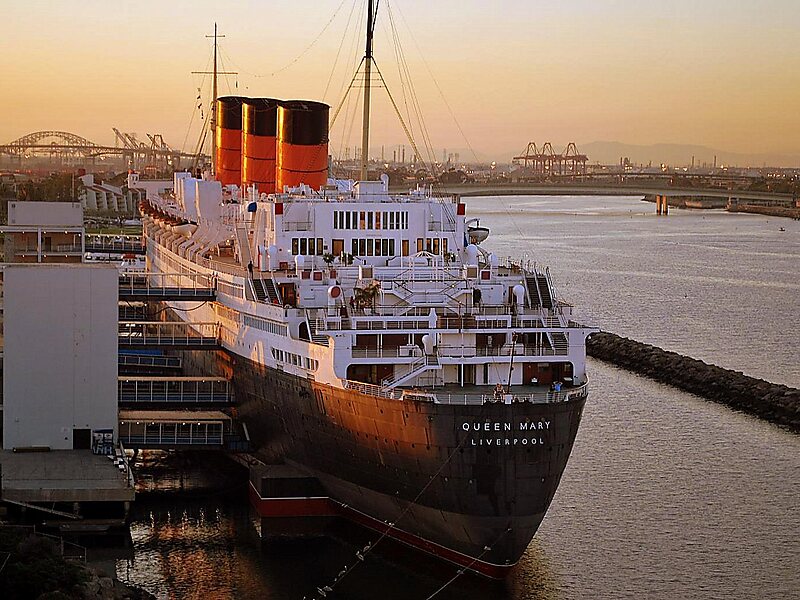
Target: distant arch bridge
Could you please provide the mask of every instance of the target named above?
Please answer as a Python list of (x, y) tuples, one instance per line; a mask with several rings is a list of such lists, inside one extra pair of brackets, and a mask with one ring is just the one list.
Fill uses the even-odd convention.
[(71, 132), (51, 130), (33, 132), (0, 146), (0, 158), (4, 155), (20, 160), (35, 157), (42, 157), (69, 162), (87, 160), (94, 163), (94, 159), (107, 156), (120, 158), (129, 166), (136, 168), (157, 167), (169, 165), (177, 166), (183, 161), (194, 161), (195, 155), (173, 149), (164, 142), (161, 134), (147, 134), (150, 143), (138, 141), (133, 134), (125, 134), (114, 128), (118, 143), (122, 141), (122, 146), (110, 146), (98, 144)]

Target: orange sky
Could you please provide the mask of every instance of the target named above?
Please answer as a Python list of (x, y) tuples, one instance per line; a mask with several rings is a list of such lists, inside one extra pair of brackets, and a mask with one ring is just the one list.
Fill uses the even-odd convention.
[[(473, 148), (483, 156), (504, 160), (533, 140), (563, 147), (568, 141), (612, 140), (634, 144), (671, 143), (699, 144), (734, 152), (800, 154), (800, 47), (795, 36), (800, 27), (800, 1), (766, 0), (757, 3), (715, 0), (652, 2), (648, 1), (574, 0), (562, 7), (551, 2), (511, 0), (493, 3), (475, 0), (382, 0), (376, 33), (376, 58), (401, 108), (409, 104), (409, 90), (399, 83), (387, 4), (391, 9), (431, 140), (439, 158), (443, 148)], [(353, 24), (363, 27), (363, 0), (295, 0), (291, 2), (263, 2), (255, 0), (123, 3), (94, 0), (50, 2), (33, 0), (4, 3), (2, 50), (4, 91), (0, 96), (0, 142), (5, 143), (32, 131), (55, 129), (74, 132), (99, 143), (113, 143), (112, 125), (126, 132), (161, 133), (172, 146), (191, 148), (197, 139), (199, 112), (194, 104), (198, 85), (207, 93), (208, 82), (189, 72), (206, 68), (210, 55), (209, 33), (216, 18), (222, 33), (224, 67), (241, 72), (222, 84), (220, 92), (280, 97), (321, 99), (335, 105), (362, 44)], [(373, 156), (405, 140), (379, 89), (372, 140)], [(332, 134), (332, 150), (359, 145), (357, 106), (343, 112)], [(342, 42), (338, 69), (331, 69)], [(419, 124), (413, 124), (420, 146)]]

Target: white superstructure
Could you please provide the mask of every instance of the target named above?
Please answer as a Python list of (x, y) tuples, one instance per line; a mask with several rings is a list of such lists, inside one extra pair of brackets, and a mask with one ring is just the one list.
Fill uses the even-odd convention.
[[(228, 350), (263, 365), (337, 387), (365, 389), (374, 394), (395, 397), (423, 388), (437, 402), (480, 402), (497, 399), (512, 400), (551, 401), (585, 391), (585, 337), (594, 330), (571, 322), (572, 307), (556, 299), (548, 272), (508, 260), (503, 261), (477, 243), (486, 233), (476, 237), (465, 222), (465, 205), (452, 197), (437, 198), (424, 188), (400, 196), (388, 192), (388, 180), (355, 183), (331, 180), (321, 191), (303, 187), (281, 194), (239, 197), (239, 189), (223, 189), (219, 182), (176, 172), (171, 192), (157, 193), (170, 187), (162, 182), (139, 182), (136, 173), (129, 177), (128, 187), (146, 189), (144, 226), (151, 272), (200, 274), (217, 290), (217, 301), (203, 306), (188, 302), (174, 304), (182, 318), (198, 322), (217, 321), (221, 327), (221, 342)], [(551, 382), (564, 384), (562, 391), (551, 391)]]

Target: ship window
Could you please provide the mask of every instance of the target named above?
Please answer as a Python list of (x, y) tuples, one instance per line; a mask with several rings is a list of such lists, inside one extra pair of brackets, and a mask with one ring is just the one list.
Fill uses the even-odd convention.
[(333, 216), (333, 228), (335, 229), (339, 229), (339, 220), (340, 212), (338, 211), (334, 211)]
[(395, 212), (391, 212), (390, 211), (389, 216), (390, 229), (396, 229), (396, 214)]
[(418, 238), (417, 241), (417, 252), (422, 252), (424, 248), (424, 242), (422, 238)]
[(292, 255), (298, 255), (299, 253), (299, 239), (297, 238), (293, 238), (292, 241)]
[[(409, 254), (409, 240), (407, 239), (403, 239), (402, 242), (402, 255), (404, 256), (408, 256)], [(395, 240), (391, 240), (392, 243)], [(394, 255), (394, 252), (392, 252), (392, 255)]]
[(350, 213), (349, 211), (344, 213), (344, 217), (345, 217), (344, 222), (344, 226), (345, 230), (350, 228)]
[(358, 212), (356, 211), (351, 211), (351, 229), (357, 229), (358, 227), (357, 222), (358, 224)]
[(302, 255), (306, 255), (308, 250), (308, 239), (306, 238), (300, 238), (299, 242), (299, 254)]
[(359, 255), (361, 256), (365, 256), (366, 254), (366, 239), (360, 239), (359, 242)]
[(448, 252), (448, 240), (447, 238), (443, 238), (442, 241), (442, 246), (443, 254), (447, 254)]
[(380, 230), (381, 228), (381, 212), (376, 212), (375, 215), (375, 229)]
[(369, 256), (373, 256), (374, 252), (374, 240), (372, 239), (368, 239), (367, 242), (367, 250), (366, 254)]
[(316, 255), (320, 256), (323, 255), (324, 246), (323, 242), (323, 238), (317, 238), (317, 242)]
[[(394, 239), (390, 239), (389, 241), (388, 239), (388, 256), (395, 256), (395, 241)], [(407, 250), (407, 244), (406, 246), (406, 252)]]
[(430, 253), (432, 250), (431, 238), (426, 238), (425, 243), (425, 247), (426, 251)]
[(360, 211), (359, 216), (359, 229), (363, 230), (364, 229), (366, 224), (365, 211)]
[(439, 238), (435, 238), (431, 241), (433, 242), (433, 246), (432, 253), (438, 255), (440, 252), (440, 240)]
[(374, 213), (370, 210), (367, 214), (367, 229), (373, 229), (374, 221)]
[(353, 238), (351, 246), (351, 253), (355, 256), (359, 255), (358, 254), (358, 240)]
[(408, 227), (408, 213), (409, 212), (405, 211), (401, 214), (403, 215), (403, 220), (402, 229), (407, 229)]

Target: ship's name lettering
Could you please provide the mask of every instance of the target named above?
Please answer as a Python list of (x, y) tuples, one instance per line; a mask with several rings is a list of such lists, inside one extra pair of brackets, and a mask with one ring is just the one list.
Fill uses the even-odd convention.
[(477, 422), (472, 423), (464, 422), (461, 427), (465, 431), (487, 432), (502, 431), (540, 431), (549, 430), (550, 421), (520, 421), (515, 428), (513, 423), (507, 422), (485, 422), (481, 423)]
[(522, 438), (489, 438), (471, 439), (471, 446), (494, 446), (537, 445), (544, 445), (544, 439), (535, 437), (529, 438), (524, 437)]

